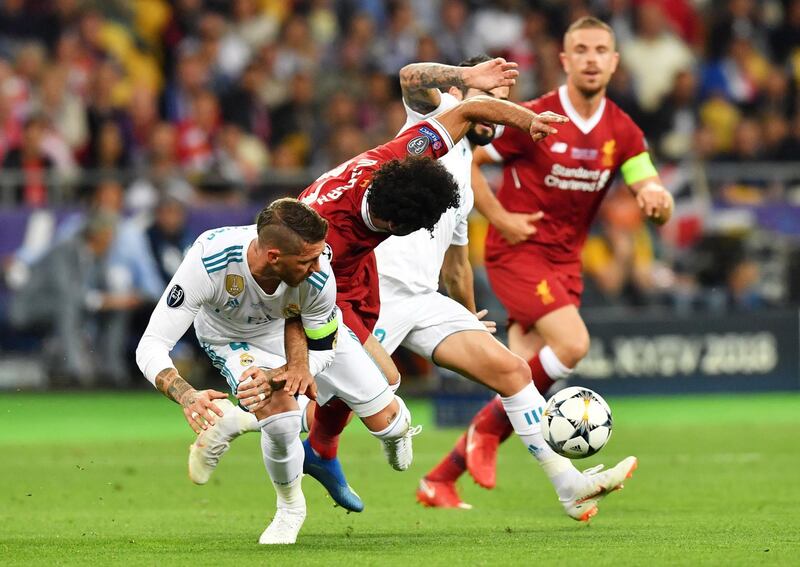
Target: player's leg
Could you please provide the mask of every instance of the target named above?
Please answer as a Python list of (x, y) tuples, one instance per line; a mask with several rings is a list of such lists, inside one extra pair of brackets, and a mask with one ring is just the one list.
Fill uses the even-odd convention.
[(566, 305), (544, 315), (536, 321), (531, 329), (526, 331), (522, 325), (516, 322), (511, 324), (508, 335), (510, 349), (527, 360), (531, 370), (534, 383), (542, 393), (546, 393), (556, 381), (567, 378), (588, 351), (590, 339), (588, 331), (575, 305)]
[[(206, 484), (221, 458), (228, 450), (232, 441), (243, 433), (259, 431), (258, 419), (239, 405), (231, 403), (228, 399), (213, 401), (223, 412), (223, 417), (217, 420), (214, 426), (202, 431), (190, 447), (188, 465), (190, 479), (197, 484)], [(253, 365), (261, 366), (266, 368), (282, 366), (285, 359), (249, 342), (213, 343), (200, 339), (201, 346), (225, 379), (231, 391), (235, 396), (238, 385), (238, 378), (244, 370)], [(278, 341), (274, 346), (282, 352), (282, 345)], [(262, 348), (268, 345), (260, 344)]]
[(277, 498), (275, 515), (269, 525), (258, 539), (260, 544), (294, 544), (306, 515), (306, 503), (301, 487), (304, 453), (299, 437), (301, 416), (296, 399), (282, 391), (273, 392), (269, 404), (255, 412), (261, 432), (261, 447), (265, 467), (276, 491)]
[(332, 365), (318, 376), (318, 397), (322, 400), (327, 396), (335, 396), (347, 404), (362, 421), (373, 435), (382, 441), (387, 458), (391, 466), (397, 470), (405, 470), (411, 465), (412, 456), (411, 437), (419, 432), (419, 428), (411, 427), (411, 415), (403, 400), (394, 394), (393, 390), (374, 361), (367, 353), (354, 335), (340, 333), (335, 357)]
[[(549, 364), (548, 351), (543, 352), (544, 358), (537, 356), (535, 348), (538, 338), (536, 334), (523, 332), (532, 327), (542, 319), (564, 310), (577, 312), (574, 306), (578, 299), (580, 279), (574, 280), (563, 276), (537, 257), (525, 262), (511, 261), (506, 258), (487, 263), (487, 272), (494, 291), (506, 309), (512, 322), (509, 332), (509, 345), (514, 344), (512, 351), (522, 355), (528, 362), (535, 384), (542, 384), (542, 359), (547, 361), (555, 378), (557, 364)], [(468, 429), (465, 460), (469, 471), (478, 484), (487, 487), (493, 487), (496, 477), (496, 448), (514, 431), (499, 397), (490, 401), (473, 419)], [(552, 317), (560, 323), (559, 314)]]

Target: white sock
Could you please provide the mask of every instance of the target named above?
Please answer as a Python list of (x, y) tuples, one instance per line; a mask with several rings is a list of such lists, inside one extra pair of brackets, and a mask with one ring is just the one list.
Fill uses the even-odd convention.
[(386, 440), (397, 439), (405, 435), (411, 424), (411, 414), (403, 400), (399, 396), (395, 396), (399, 406), (399, 411), (393, 422), (387, 427), (380, 431), (370, 431), (374, 436), (382, 440)]
[(240, 430), (241, 433), (250, 432), (255, 432), (260, 430), (258, 418), (253, 414), (248, 411), (244, 410), (241, 406), (237, 405), (235, 409), (237, 413), (237, 419)]
[(556, 355), (550, 346), (544, 346), (539, 352), (539, 357), (544, 370), (550, 378), (554, 381), (568, 377), (572, 373), (573, 369), (564, 365)]
[(297, 395), (297, 402), (300, 408), (301, 422), (301, 433), (308, 433), (310, 429), (308, 423), (307, 414), (307, 410), (308, 406), (311, 401), (307, 396), (303, 395)]
[(262, 432), (261, 446), (265, 467), (276, 489), (278, 508), (305, 508), (305, 502), (300, 485), (304, 456), (303, 448), (299, 438), (300, 428), (300, 412), (296, 410), (273, 415), (258, 422)]
[(545, 441), (541, 431), (541, 418), (545, 403), (544, 399), (531, 382), (518, 393), (509, 397), (501, 397), (501, 401), (509, 419), (515, 431), (528, 450), (537, 460), (550, 480), (561, 498), (571, 498), (574, 483), (581, 474), (572, 464), (570, 460), (555, 453)]

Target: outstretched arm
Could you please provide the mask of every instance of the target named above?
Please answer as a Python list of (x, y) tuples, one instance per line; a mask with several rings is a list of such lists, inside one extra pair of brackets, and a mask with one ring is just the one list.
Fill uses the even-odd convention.
[(496, 58), (471, 67), (462, 67), (431, 63), (415, 63), (403, 67), (399, 74), (403, 99), (411, 109), (423, 115), (428, 114), (436, 109), (441, 101), (440, 89), (447, 89), (452, 86), (462, 89), (473, 88), (488, 91), (498, 87), (514, 85), (518, 75), (517, 64), (501, 58)]
[(468, 131), (472, 122), (482, 122), (512, 126), (529, 133), (534, 141), (540, 141), (549, 135), (558, 132), (551, 124), (558, 124), (567, 122), (568, 118), (549, 111), (538, 114), (520, 105), (488, 96), (481, 95), (462, 101), (459, 105), (444, 112), (436, 117), (437, 122), (447, 130), (454, 143), (458, 142)]

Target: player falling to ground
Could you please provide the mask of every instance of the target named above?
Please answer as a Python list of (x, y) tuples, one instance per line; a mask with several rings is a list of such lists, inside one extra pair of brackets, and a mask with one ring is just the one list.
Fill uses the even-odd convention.
[[(673, 203), (651, 162), (641, 130), (614, 103), (605, 98), (606, 87), (619, 61), (612, 29), (602, 21), (589, 17), (575, 21), (566, 32), (561, 60), (568, 80), (556, 91), (522, 105), (536, 112), (550, 111), (565, 114), (571, 119), (543, 144), (536, 144), (511, 129), (474, 154), (473, 168), (492, 162), (503, 162), (504, 173), (502, 186), (496, 199), (485, 183), (474, 182), (476, 206), (491, 222), (486, 245), (486, 269), (493, 289), (509, 314), (509, 348), (528, 362), (534, 382), (543, 393), (558, 379), (566, 378), (588, 350), (589, 334), (578, 310), (582, 288), (580, 253), (590, 225), (607, 190), (618, 171), (635, 195), (641, 210), (658, 225), (670, 219)], [(489, 489), (496, 484), (496, 447), (513, 432), (513, 423), (506, 417), (501, 400), (496, 398), (477, 414), (450, 454), (424, 478), (429, 482), (452, 485), (467, 467), (477, 483)]]
[[(482, 95), (470, 98), (433, 118), (414, 124), (388, 143), (363, 153), (320, 177), (300, 195), (300, 199), (319, 212), (330, 224), (328, 242), (332, 249), (332, 264), (337, 280), (337, 304), (342, 311), (344, 321), (353, 331), (379, 366), (394, 389), (399, 385), (399, 375), (390, 358), (371, 334), (377, 320), (380, 307), (378, 274), (373, 249), (391, 235), (406, 235), (421, 229), (432, 231), (443, 213), (459, 204), (458, 186), (446, 168), (436, 160), (449, 152), (468, 132), (476, 122), (504, 124), (518, 128), (527, 136), (539, 140), (556, 131), (549, 123), (559, 124), (567, 119), (552, 113), (537, 114), (518, 105)], [(306, 470), (325, 485), (336, 502), (350, 509), (362, 508), (363, 504), (349, 489), (336, 459), (339, 437), (349, 418), (349, 408), (338, 400), (316, 407), (306, 446)], [(488, 68), (471, 86), (486, 91), (511, 83), (516, 73), (515, 66), (497, 58), (488, 63)], [(534, 398), (514, 401), (520, 414), (539, 406)], [(470, 73), (463, 68), (450, 67), (460, 77)], [(329, 466), (336, 469), (337, 475), (326, 475), (324, 471)], [(418, 80), (423, 82), (429, 79), (421, 75)]]
[[(277, 509), (274, 519), (261, 536), (260, 544), (293, 543), (306, 516), (305, 502), (300, 485), (304, 454), (300, 440), (301, 416), (294, 394), (309, 392), (323, 403), (335, 396), (349, 404), (375, 436), (382, 440), (397, 462), (410, 463), (410, 453), (403, 444), (412, 419), (401, 399), (396, 397), (359, 343), (347, 332), (339, 333), (340, 314), (335, 304), (335, 280), (325, 254), (328, 225), (315, 211), (294, 199), (279, 199), (261, 211), (255, 226), (227, 227), (203, 233), (187, 254), (154, 311), (137, 350), (137, 361), (143, 373), (160, 391), (183, 406), (186, 419), (199, 435), (190, 452), (190, 478), (199, 484), (205, 483), (232, 439), (245, 431), (261, 431), (264, 464), (277, 492)], [(196, 391), (180, 377), (168, 354), (193, 321), (199, 342), (230, 387), (251, 413), (231, 404), (225, 394), (214, 390)]]

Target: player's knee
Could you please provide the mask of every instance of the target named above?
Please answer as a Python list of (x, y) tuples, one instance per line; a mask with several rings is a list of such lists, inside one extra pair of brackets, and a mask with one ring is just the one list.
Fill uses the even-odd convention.
[(505, 396), (512, 395), (521, 390), (531, 382), (531, 371), (529, 365), (524, 359), (517, 355), (507, 351), (497, 355), (494, 366), (497, 370), (497, 375), (502, 377), (503, 383), (498, 390), (500, 394)]
[(376, 420), (369, 422), (365, 421), (372, 434), (376, 437), (383, 440), (397, 439), (405, 435), (411, 423), (411, 415), (404, 401), (399, 396), (395, 396), (393, 402), (383, 410), (377, 414), (378, 418), (377, 422), (387, 426), (381, 429), (375, 429)]
[(590, 345), (590, 339), (588, 333), (580, 333), (573, 337), (568, 341), (558, 346), (558, 348), (553, 347), (553, 350), (564, 365), (569, 368), (574, 368), (588, 353)]
[(287, 452), (292, 443), (299, 438), (301, 427), (301, 417), (299, 409), (272, 415), (260, 422), (264, 444), (270, 449), (270, 452), (278, 456)]

